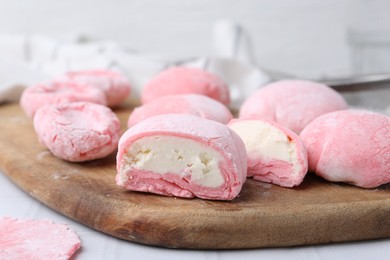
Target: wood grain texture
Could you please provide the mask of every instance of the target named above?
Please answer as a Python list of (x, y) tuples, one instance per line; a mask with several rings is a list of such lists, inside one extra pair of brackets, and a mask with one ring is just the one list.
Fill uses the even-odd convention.
[[(291, 189), (249, 180), (245, 184), (239, 197), (230, 202), (211, 201), (198, 199), (183, 199), (126, 191), (115, 185), (115, 154), (101, 160), (82, 163), (69, 163), (56, 158), (44, 147), (39, 144), (30, 120), (22, 112), (17, 104), (0, 106), (0, 167), (10, 179), (26, 192), (49, 207), (83, 224), (110, 235), (134, 242), (172, 248), (231, 249), (291, 246), (362, 240), (390, 237), (390, 186), (386, 185), (376, 189), (367, 190), (344, 184), (333, 184), (309, 175), (301, 186)], [(124, 123), (127, 119), (131, 109), (119, 109), (115, 111)]]

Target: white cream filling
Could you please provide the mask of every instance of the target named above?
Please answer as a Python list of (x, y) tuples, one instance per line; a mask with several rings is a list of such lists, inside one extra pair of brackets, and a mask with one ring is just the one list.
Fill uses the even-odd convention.
[(176, 174), (183, 178), (187, 176), (191, 176), (191, 182), (208, 187), (217, 187), (224, 183), (224, 179), (219, 168), (219, 163), (223, 157), (215, 150), (200, 143), (190, 139), (185, 138), (160, 135), (161, 136), (150, 136), (141, 138), (132, 143), (123, 157), (120, 174), (124, 183), (127, 171), (133, 169), (149, 171), (163, 175), (167, 173)]
[(245, 145), (249, 159), (256, 159), (261, 158), (267, 160), (275, 159), (287, 162), (293, 165), (294, 172), (298, 172), (302, 169), (298, 162), (298, 157), (296, 148), (294, 143), (290, 141), (288, 136), (283, 132), (277, 128), (267, 123), (256, 120), (249, 120), (232, 124), (230, 128), (240, 136)]

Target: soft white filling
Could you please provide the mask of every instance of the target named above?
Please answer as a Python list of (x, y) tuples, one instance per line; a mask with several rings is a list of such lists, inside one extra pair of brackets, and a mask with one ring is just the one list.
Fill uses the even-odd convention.
[(245, 145), (249, 159), (277, 160), (285, 161), (293, 165), (294, 172), (299, 172), (301, 168), (298, 162), (298, 157), (296, 148), (294, 143), (290, 141), (288, 136), (283, 132), (277, 128), (267, 123), (256, 120), (249, 120), (235, 123), (229, 127), (240, 136)]
[(122, 178), (127, 178), (125, 174), (128, 170), (134, 169), (146, 171), (151, 171), (163, 175), (167, 173), (175, 174), (183, 178), (190, 177), (191, 182), (208, 187), (217, 187), (224, 183), (224, 179), (219, 168), (219, 163), (223, 157), (215, 150), (193, 140), (181, 137), (163, 136), (147, 136), (139, 139), (133, 142), (124, 155), (121, 168)]

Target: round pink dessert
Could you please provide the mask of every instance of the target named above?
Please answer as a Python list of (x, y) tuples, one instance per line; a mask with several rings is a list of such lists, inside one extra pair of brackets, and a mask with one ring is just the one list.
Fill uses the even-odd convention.
[(212, 120), (219, 122), (226, 125), (233, 117), (230, 111), (226, 106), (219, 102), (206, 96), (195, 94), (185, 94), (181, 95), (173, 95), (165, 96), (151, 100), (151, 101), (141, 106), (134, 109), (128, 120), (128, 128), (147, 118), (158, 115), (167, 114), (189, 114)]
[(89, 85), (96, 87), (104, 92), (106, 96), (107, 102), (107, 106), (114, 107), (118, 105), (124, 101), (129, 95), (131, 91), (131, 87), (129, 82), (127, 78), (122, 74), (118, 72), (107, 70), (88, 70), (86, 71), (75, 71), (67, 73), (64, 78), (71, 81), (84, 84)]
[(248, 177), (253, 177), (253, 179), (274, 184), (285, 187), (292, 187), (301, 184), (308, 170), (308, 164), (307, 153), (302, 141), (294, 132), (278, 124), (268, 120), (262, 119), (234, 119), (229, 122), (228, 126), (240, 136), (246, 146), (248, 165)]
[(272, 83), (258, 90), (244, 102), (240, 109), (239, 118), (265, 118), (276, 122), (299, 134), (305, 126), (317, 117), (323, 114), (339, 110), (347, 109), (348, 105), (341, 95), (326, 85), (310, 81), (296, 80), (285, 80)]
[(38, 110), (34, 118), (34, 127), (41, 143), (47, 147), (55, 156), (68, 161), (76, 162), (92, 160), (105, 157), (110, 154), (116, 149), (120, 135), (120, 123), (117, 117), (108, 107), (92, 103), (84, 102), (76, 102), (57, 105), (45, 105)]
[(329, 113), (319, 117), (312, 122), (304, 129), (300, 135), (308, 151), (309, 165), (309, 169), (317, 174), (330, 181), (337, 182), (345, 182), (365, 188), (373, 188), (390, 182), (390, 117), (383, 114), (361, 110), (347, 110)]
[(117, 170), (116, 183), (129, 190), (153, 193), (168, 196), (174, 196), (188, 198), (196, 197), (215, 200), (232, 200), (239, 194), (247, 176), (247, 166), (245, 146), (239, 136), (226, 126), (217, 122), (192, 115), (178, 114), (169, 114), (151, 117), (128, 129), (120, 139), (117, 157)]
[(29, 220), (17, 219), (9, 217), (2, 217), (0, 220), (0, 259), (20, 260), (25, 259), (44, 259), (59, 260), (70, 259), (73, 255), (80, 247), (80, 240), (74, 231), (70, 229), (65, 225), (61, 224), (56, 224), (48, 220)]
[(144, 87), (141, 94), (141, 102), (144, 104), (156, 98), (167, 95), (186, 94), (199, 94), (207, 96), (220, 102), (226, 105), (230, 104), (230, 96), (228, 87), (218, 76), (204, 70), (195, 68), (181, 67), (174, 67), (161, 72), (150, 80)]
[(102, 91), (91, 86), (69, 81), (50, 81), (48, 82), (39, 83), (25, 89), (21, 97), (20, 104), (22, 108), (29, 117), (34, 117), (35, 113), (41, 106), (49, 104), (57, 105), (65, 103), (83, 101), (106, 105), (106, 97)]

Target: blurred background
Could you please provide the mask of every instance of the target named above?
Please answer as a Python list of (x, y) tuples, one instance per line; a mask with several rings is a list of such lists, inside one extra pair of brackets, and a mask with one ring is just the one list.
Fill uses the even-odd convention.
[(250, 42), (256, 64), (263, 68), (281, 71), (300, 77), (316, 79), (366, 73), (390, 72), (390, 1), (384, 0), (285, 0), (216, 0), (212, 1), (202, 0), (109, 0), (69, 0), (65, 1), (47, 0), (0, 0), (0, 35), (24, 35), (37, 34), (53, 37), (80, 34), (92, 39), (115, 41), (137, 51), (161, 55), (170, 59), (183, 59), (196, 56), (213, 55), (213, 30), (215, 22), (222, 19), (234, 21), (241, 25), (250, 37)]

